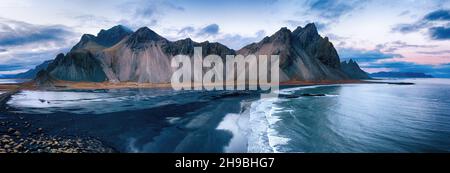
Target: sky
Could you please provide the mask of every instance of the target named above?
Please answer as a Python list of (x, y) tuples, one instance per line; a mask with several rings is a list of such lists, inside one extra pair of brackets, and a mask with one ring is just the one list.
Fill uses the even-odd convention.
[(409, 72), (422, 72), (438, 77), (450, 77), (450, 0), (285, 0), (74, 0), (70, 1), (56, 0), (1, 0), (0, 5), (0, 75), (20, 73), (32, 68), (46, 60), (52, 59), (59, 53), (65, 53), (78, 42), (82, 34), (96, 34), (102, 29), (107, 29), (120, 24), (134, 30), (146, 26), (170, 40), (175, 40), (189, 37), (198, 42), (205, 41), (219, 42), (236, 50), (252, 42), (258, 42), (266, 36), (270, 36), (282, 27), (287, 27), (292, 30), (299, 26), (314, 22), (323, 37), (328, 37), (337, 50), (342, 61), (352, 59), (356, 60), (366, 72), (392, 71)]

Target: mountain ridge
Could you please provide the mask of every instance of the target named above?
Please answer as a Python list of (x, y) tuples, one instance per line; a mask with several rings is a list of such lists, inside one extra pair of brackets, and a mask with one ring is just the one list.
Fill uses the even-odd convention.
[[(256, 43), (249, 44), (238, 50), (233, 50), (222, 44), (215, 42), (194, 42), (190, 38), (174, 41), (170, 41), (166, 39), (147, 27), (143, 27), (134, 32), (125, 30), (120, 25), (110, 29), (100, 31), (97, 36), (89, 35), (84, 35), (71, 51), (65, 55), (59, 55), (46, 70), (48, 74), (56, 79), (72, 81), (109, 82), (168, 83), (174, 70), (170, 65), (170, 59), (179, 54), (193, 55), (194, 47), (202, 47), (203, 55), (216, 54), (225, 59), (225, 55), (232, 55), (241, 54), (245, 56), (250, 54), (261, 55), (280, 55), (280, 81), (311, 81), (334, 80), (343, 80), (356, 79), (341, 68), (341, 62), (336, 50), (327, 37), (320, 36), (314, 23), (302, 27), (298, 27), (293, 31), (284, 27), (272, 35), (267, 37)], [(106, 43), (101, 40), (110, 41)]]

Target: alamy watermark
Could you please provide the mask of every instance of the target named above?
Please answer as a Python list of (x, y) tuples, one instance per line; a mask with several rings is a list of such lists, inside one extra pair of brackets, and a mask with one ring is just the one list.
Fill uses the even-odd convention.
[(279, 89), (279, 55), (258, 55), (258, 56), (251, 54), (246, 56), (242, 55), (226, 55), (224, 63), (223, 58), (214, 54), (203, 57), (201, 47), (195, 47), (193, 57), (186, 55), (178, 55), (172, 58), (171, 66), (177, 70), (172, 74), (171, 83), (173, 90), (238, 90), (257, 90), (270, 91), (270, 94), (263, 94), (262, 97), (270, 97), (275, 95)]

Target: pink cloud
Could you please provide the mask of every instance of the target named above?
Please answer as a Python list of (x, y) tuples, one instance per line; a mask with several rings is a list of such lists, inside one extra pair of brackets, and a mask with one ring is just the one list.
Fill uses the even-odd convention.
[(424, 54), (413, 52), (405, 52), (401, 54), (404, 57), (397, 57), (386, 59), (382, 59), (377, 61), (378, 63), (395, 62), (409, 62), (417, 64), (426, 65), (438, 65), (449, 64), (450, 62), (450, 54)]

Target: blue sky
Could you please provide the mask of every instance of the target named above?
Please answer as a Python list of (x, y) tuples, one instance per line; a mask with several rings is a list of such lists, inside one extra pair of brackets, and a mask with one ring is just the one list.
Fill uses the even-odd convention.
[(342, 60), (356, 59), (364, 69), (370, 72), (385, 71), (411, 71), (424, 72), (440, 77), (450, 77), (450, 1), (440, 0), (309, 0), (116, 0), (74, 0), (70, 1), (56, 0), (1, 0), (0, 5), (0, 75), (22, 72), (35, 66), (46, 60), (54, 58), (58, 52), (66, 52), (77, 42), (83, 33), (95, 34), (101, 29), (106, 29), (118, 24), (127, 26), (134, 30), (145, 25), (166, 38), (173, 40), (189, 37), (196, 41), (217, 41), (237, 50), (244, 45), (258, 41), (284, 27), (294, 29), (313, 21), (318, 27), (321, 35), (329, 37), (337, 49)]

